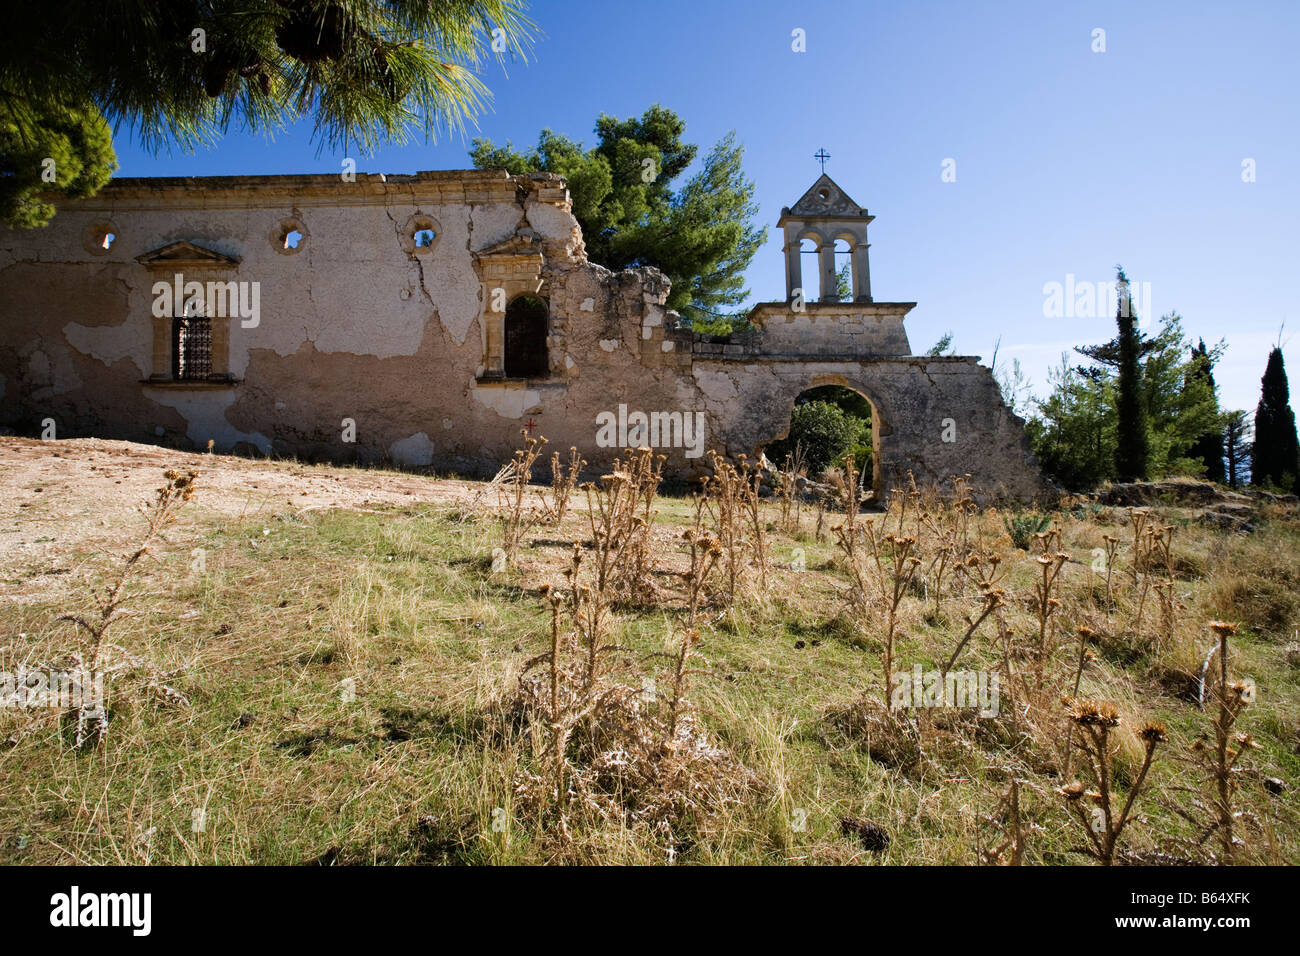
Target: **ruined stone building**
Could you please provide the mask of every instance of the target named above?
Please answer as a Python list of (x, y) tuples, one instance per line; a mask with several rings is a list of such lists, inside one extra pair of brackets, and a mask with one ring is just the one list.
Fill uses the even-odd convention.
[[(751, 332), (716, 341), (691, 333), (664, 306), (668, 283), (654, 268), (612, 272), (588, 262), (565, 182), (552, 175), (511, 176), (503, 171), (440, 171), (398, 176), (293, 175), (115, 180), (93, 198), (65, 203), (47, 229), (0, 231), (0, 425), (30, 435), (91, 436), (256, 454), (430, 467), (468, 474), (492, 474), (519, 444), (521, 427), (546, 436), (557, 449), (575, 446), (598, 468), (627, 443), (661, 447), (669, 474), (685, 478), (703, 467), (702, 449), (750, 455), (787, 431), (796, 398), (810, 387), (836, 383), (865, 395), (874, 407), (875, 488), (897, 487), (911, 469), (920, 483), (968, 473), (980, 492), (1030, 499), (1047, 493), (1018, 418), (1005, 407), (991, 371), (972, 357), (913, 357), (903, 321), (914, 304), (872, 299), (866, 228), (873, 218), (824, 174), (782, 217), (788, 299), (754, 307)], [(845, 243), (852, 266), (852, 301), (835, 301), (835, 242)], [(823, 296), (805, 302), (800, 246), (813, 244)]]

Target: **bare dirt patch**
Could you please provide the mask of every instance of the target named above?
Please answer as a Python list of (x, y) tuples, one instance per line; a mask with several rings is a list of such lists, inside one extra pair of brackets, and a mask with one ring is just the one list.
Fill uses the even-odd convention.
[(253, 460), (231, 456), (192, 453), (128, 442), (91, 439), (51, 441), (0, 436), (0, 600), (25, 600), (69, 575), (74, 554), (126, 548), (143, 527), (136, 514), (160, 484), (163, 469), (200, 471), (201, 492), (182, 520), (180, 530), (216, 519), (241, 519), (327, 509), (360, 510), (431, 503), (454, 504), (472, 501), (482, 485), (387, 471), (304, 465), (297, 462)]

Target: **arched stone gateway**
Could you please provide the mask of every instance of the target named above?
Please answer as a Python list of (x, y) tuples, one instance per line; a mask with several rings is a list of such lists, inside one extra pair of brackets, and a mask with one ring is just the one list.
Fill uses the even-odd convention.
[(696, 361), (694, 373), (703, 395), (733, 395), (729, 400), (711, 405), (709, 421), (715, 445), (729, 453), (754, 455), (763, 445), (785, 435), (796, 398), (811, 387), (830, 384), (848, 387), (867, 398), (873, 406), (874, 489), (878, 498), (887, 497), (891, 488), (906, 487), (909, 470), (920, 484), (945, 482), (949, 476), (969, 474), (975, 495), (981, 499), (1047, 500), (1055, 491), (1040, 475), (1019, 418), (1005, 406), (993, 375), (973, 357), (909, 357), (831, 361), (789, 358), (743, 362)]
[[(361, 176), (345, 191), (331, 175), (114, 180), (95, 197), (65, 202), (47, 229), (0, 233), (0, 426), (35, 436), (53, 418), (59, 437), (95, 436), (227, 451), (254, 446), (263, 454), (366, 463), (390, 462), (491, 477), (512, 456), (524, 427), (562, 451), (575, 445), (598, 476), (627, 445), (650, 444), (666, 455), (664, 475), (688, 480), (707, 469), (706, 451), (752, 455), (787, 429), (796, 396), (817, 385), (842, 385), (868, 397), (876, 412), (877, 489), (904, 486), (909, 469), (921, 483), (967, 473), (978, 497), (1048, 498), (1052, 492), (1033, 461), (1021, 422), (1005, 407), (991, 372), (972, 357), (913, 357), (903, 321), (915, 303), (874, 300), (868, 261), (870, 214), (824, 174), (781, 218), (788, 282), (784, 301), (758, 304), (749, 315), (754, 331), (713, 340), (684, 329), (665, 305), (670, 286), (650, 267), (614, 272), (588, 262), (566, 184), (559, 176), (476, 170)], [(210, 337), (174, 336), (175, 290), (192, 286), (222, 293), (203, 310)], [(814, 247), (819, 292), (805, 296), (800, 248), (805, 240)], [(836, 301), (836, 243), (851, 265), (851, 301)], [(280, 240), (290, 225), (303, 238), (290, 256)], [(111, 249), (86, 237), (113, 233)]]
[[(861, 486), (872, 493), (875, 500), (883, 500), (886, 491), (884, 485), (880, 459), (880, 446), (882, 438), (890, 433), (890, 428), (880, 411), (879, 404), (875, 398), (860, 387), (852, 386), (843, 375), (818, 375), (791, 399), (785, 425), (773, 436), (774, 441), (787, 437), (795, 410), (800, 401), (805, 399), (826, 400), (817, 397), (817, 390), (830, 386), (846, 389), (865, 400), (870, 408), (871, 450), (869, 461), (857, 461), (856, 466), (861, 476), (860, 481)], [(767, 447), (763, 452), (773, 464), (780, 466), (784, 463)]]

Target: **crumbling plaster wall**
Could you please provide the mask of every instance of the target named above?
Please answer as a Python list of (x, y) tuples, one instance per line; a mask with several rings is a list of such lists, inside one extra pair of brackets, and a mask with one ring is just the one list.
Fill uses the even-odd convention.
[[(1004, 406), (991, 373), (974, 359), (911, 358), (901, 320), (910, 304), (814, 305), (811, 317), (784, 316), (778, 303), (756, 309), (758, 332), (720, 346), (697, 340), (664, 308), (669, 283), (656, 269), (608, 270), (588, 262), (564, 183), (553, 176), (511, 177), (501, 171), (453, 171), (399, 177), (359, 176), (354, 184), (332, 176), (226, 177), (208, 180), (117, 180), (93, 199), (64, 204), (49, 228), (30, 231), (0, 230), (0, 425), (31, 432), (46, 417), (55, 419), (59, 436), (94, 435), (201, 448), (371, 463), (384, 461), (485, 475), (509, 459), (527, 425), (561, 451), (574, 444), (597, 470), (619, 451), (596, 446), (596, 415), (626, 406), (629, 411), (705, 413), (705, 447), (750, 455), (786, 430), (796, 395), (817, 384), (846, 384), (870, 398), (878, 411), (882, 490), (901, 484), (910, 468), (920, 482), (971, 472), (977, 486), (1029, 499), (1048, 493), (1029, 452), (1021, 423)], [(260, 316), (255, 328), (230, 320), (229, 385), (153, 384), (152, 282), (164, 276), (135, 259), (181, 240), (239, 260), (228, 277), (260, 284)], [(490, 290), (482, 280), (480, 257), (513, 242), (540, 256), (540, 292), (550, 300), (549, 377), (538, 382), (502, 381), (486, 376)], [(670, 476), (691, 477), (707, 465), (681, 448), (663, 448)], [(414, 220), (436, 222), (437, 240), (429, 251), (410, 248)], [(292, 220), (306, 235), (296, 254), (272, 241), (281, 223)], [(117, 238), (106, 252), (86, 243), (86, 236), (108, 222)], [(344, 441), (345, 419), (355, 424), (355, 442)]]
[[(616, 397), (651, 406), (690, 399), (665, 371), (649, 372), (641, 365), (645, 314), (662, 331), (667, 281), (651, 269), (616, 274), (588, 263), (563, 184), (545, 177), (516, 179), (494, 172), (456, 172), (342, 182), (336, 177), (235, 177), (212, 180), (118, 180), (93, 200), (66, 204), (46, 230), (0, 233), (0, 382), (4, 389), (0, 424), (27, 429), (52, 416), (61, 435), (94, 434), (203, 447), (372, 462), (386, 460), (489, 473), (517, 445), (519, 428), (531, 419), (560, 443), (590, 444), (595, 410)], [(231, 320), (229, 367), (238, 384), (217, 387), (143, 382), (152, 374), (152, 282), (171, 273), (149, 271), (135, 257), (184, 240), (240, 260), (229, 278), (260, 283), (260, 315), (256, 328)], [(542, 384), (483, 382), (485, 290), (475, 269), (474, 254), (523, 233), (537, 240), (544, 260), (542, 293), (550, 298), (552, 377)], [(420, 254), (403, 247), (403, 233), (415, 215), (435, 221), (438, 234), (434, 249)], [(271, 240), (278, 223), (289, 218), (307, 234), (298, 252), (287, 254)], [(83, 237), (96, 223), (110, 223), (117, 239), (106, 253), (87, 248)], [(356, 443), (342, 441), (345, 418), (356, 424)]]

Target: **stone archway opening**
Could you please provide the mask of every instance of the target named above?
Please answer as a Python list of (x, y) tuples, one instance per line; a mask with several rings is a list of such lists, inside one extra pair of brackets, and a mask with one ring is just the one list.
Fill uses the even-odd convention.
[(790, 415), (777, 438), (763, 446), (762, 451), (774, 466), (785, 468), (788, 455), (813, 481), (822, 481), (828, 472), (841, 467), (849, 454), (853, 454), (861, 492), (872, 503), (883, 503), (884, 499), (880, 460), (880, 439), (886, 429), (874, 401), (861, 391), (842, 384), (827, 383), (812, 385), (798, 394), (793, 401)]
[(835, 276), (835, 283), (834, 294), (836, 302), (854, 302), (854, 287), (852, 255), (852, 246), (846, 238), (840, 237), (834, 240), (833, 249)]
[(798, 240), (801, 267), (803, 302), (819, 302), (823, 291), (822, 286), (821, 248), (819, 239), (813, 236), (806, 235)]

